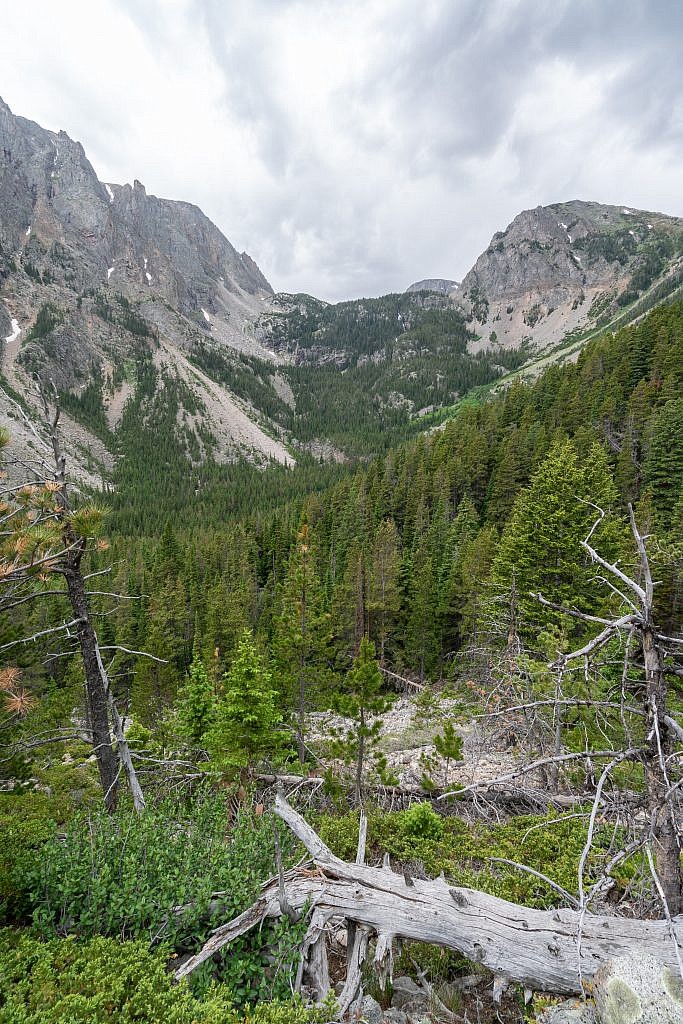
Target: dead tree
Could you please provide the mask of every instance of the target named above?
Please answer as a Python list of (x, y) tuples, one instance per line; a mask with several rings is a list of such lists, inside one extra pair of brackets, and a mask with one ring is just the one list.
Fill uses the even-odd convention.
[[(43, 459), (31, 473), (32, 479), (23, 486), (9, 488), (4, 494), (0, 538), (12, 548), (14, 557), (2, 564), (0, 608), (9, 612), (21, 605), (47, 595), (58, 594), (67, 597), (73, 616), (72, 620), (47, 632), (62, 632), (77, 639), (84, 670), (89, 728), (106, 807), (111, 812), (116, 806), (121, 771), (125, 775), (136, 811), (143, 810), (145, 802), (128, 746), (121, 717), (116, 704), (93, 622), (87, 580), (82, 564), (92, 538), (81, 528), (77, 528), (69, 492), (65, 455), (62, 450), (59, 432), (60, 409), (56, 397), (51, 409), (46, 393), (41, 392), (53, 464)], [(38, 585), (57, 576), (64, 580), (65, 590), (57, 590)], [(2, 650), (30, 641), (33, 636), (5, 645)]]
[(650, 820), (650, 835), (655, 854), (656, 882), (667, 914), (675, 916), (683, 913), (683, 873), (681, 869), (681, 841), (673, 801), (676, 791), (670, 776), (681, 756), (682, 729), (669, 714), (667, 705), (668, 691), (666, 656), (666, 645), (682, 644), (681, 640), (664, 636), (657, 627), (654, 611), (654, 583), (646, 547), (647, 538), (638, 529), (632, 506), (628, 505), (630, 524), (638, 554), (640, 582), (629, 576), (616, 564), (603, 559), (590, 543), (592, 535), (604, 516), (603, 511), (582, 545), (594, 563), (608, 574), (607, 583), (628, 609), (624, 614), (611, 620), (572, 612), (578, 616), (602, 625), (603, 629), (582, 647), (557, 659), (561, 669), (575, 659), (587, 660), (599, 650), (619, 636), (627, 635), (624, 673), (628, 672), (630, 653), (634, 645), (641, 650), (643, 681), (641, 692), (642, 711), (645, 721), (645, 741), (638, 753), (644, 775), (646, 802)]
[(381, 977), (391, 977), (394, 950), (404, 939), (429, 943), (457, 951), (490, 969), (498, 979), (516, 982), (529, 989), (577, 995), (605, 960), (646, 949), (676, 972), (680, 971), (675, 943), (683, 944), (683, 917), (661, 920), (640, 920), (589, 914), (577, 909), (539, 910), (527, 908), (476, 890), (451, 885), (444, 877), (425, 881), (392, 870), (387, 857), (379, 868), (365, 865), (363, 829), (355, 864), (338, 859), (290, 804), (279, 794), (275, 802), (275, 812), (305, 846), (311, 860), (266, 883), (255, 903), (241, 915), (216, 930), (201, 950), (176, 972), (177, 979), (188, 975), (214, 954), (266, 920), (310, 911), (309, 924), (302, 946), (302, 964), (297, 975), (298, 984), (306, 973), (319, 1001), (329, 991), (326, 934), (344, 921), (348, 930), (347, 978), (339, 1000), (344, 1013), (361, 991), (363, 960), (372, 955), (373, 969)]

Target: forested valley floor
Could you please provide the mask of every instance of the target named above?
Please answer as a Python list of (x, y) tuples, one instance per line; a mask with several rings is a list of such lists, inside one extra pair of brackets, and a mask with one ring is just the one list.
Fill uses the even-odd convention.
[[(683, 931), (683, 878), (680, 859), (683, 771), (683, 304), (655, 308), (637, 323), (589, 342), (574, 363), (550, 365), (537, 380), (461, 403), (447, 421), (381, 454), (339, 467), (235, 469), (234, 486), (244, 488), (234, 510), (159, 487), (131, 463), (128, 491), (77, 497), (61, 464), (55, 407), (53, 475), (3, 493), (0, 617), (0, 913), (0, 1024), (122, 1021), (281, 1024), (337, 1020), (342, 1011), (369, 1012), (362, 993), (394, 1020), (533, 1021), (565, 995), (591, 993), (592, 967), (573, 962), (576, 934), (547, 953), (552, 971), (501, 965), (495, 953), (454, 932), (449, 941), (387, 930), (345, 902), (336, 916), (321, 909), (349, 878), (375, 892), (374, 869), (410, 894), (429, 894), (441, 874), (444, 891), (500, 898), (532, 912), (572, 913), (589, 949), (593, 915), (651, 924), (674, 968)], [(262, 885), (270, 881), (274, 902), (264, 922), (201, 958), (212, 932), (258, 905)], [(312, 876), (324, 879), (323, 893), (306, 887)], [(289, 801), (272, 813), (277, 790)]]

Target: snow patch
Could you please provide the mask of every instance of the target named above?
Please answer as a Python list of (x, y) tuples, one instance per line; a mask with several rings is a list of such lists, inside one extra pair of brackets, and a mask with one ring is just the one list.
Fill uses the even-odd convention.
[(109, 280), (114, 271), (115, 268), (113, 266), (107, 269), (107, 280)]
[(30, 224), (26, 230), (25, 235), (27, 237), (29, 237), (31, 233), (31, 226)]
[(113, 203), (114, 199), (114, 195), (112, 190), (109, 184), (105, 183), (105, 188), (109, 197), (109, 203)]
[(635, 233), (633, 230), (629, 230), (628, 234), (629, 233), (634, 239), (636, 237)]
[(152, 275), (148, 272), (146, 272), (145, 276), (146, 276), (148, 284), (151, 284), (152, 279)]
[(652, 224), (648, 224), (647, 226), (649, 230), (651, 230), (653, 229), (653, 225)]
[(15, 318), (12, 318), (11, 323), (12, 333), (4, 339), (6, 343), (11, 343), (16, 340), (20, 333), (21, 333), (21, 329), (18, 322)]
[(626, 208), (622, 208), (622, 214), (628, 215), (632, 215), (632, 211), (631, 210)]
[(567, 231), (568, 226), (567, 224), (562, 222), (558, 222), (561, 227), (566, 231)]
[(572, 239), (571, 235), (567, 232), (567, 237), (570, 244), (572, 244)]
[(211, 324), (211, 320), (209, 315), (204, 308), (201, 308), (201, 311), (204, 317), (208, 324)]

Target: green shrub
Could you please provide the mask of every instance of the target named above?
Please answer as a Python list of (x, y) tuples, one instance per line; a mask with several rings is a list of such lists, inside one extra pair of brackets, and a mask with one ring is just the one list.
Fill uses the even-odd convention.
[(73, 811), (68, 799), (64, 797), (56, 799), (44, 792), (18, 789), (13, 792), (0, 795), (0, 832), (2, 839), (0, 850), (0, 922), (22, 920), (32, 911), (27, 888), (26, 869), (46, 843), (54, 838), (59, 822), (65, 822)]
[[(546, 816), (525, 815), (512, 818), (502, 824), (473, 823), (469, 825), (456, 816), (440, 817), (426, 802), (399, 812), (370, 812), (368, 827), (368, 856), (378, 858), (386, 851), (397, 865), (421, 864), (427, 876), (436, 877), (441, 871), (457, 885), (469, 886), (526, 906), (545, 908), (557, 905), (559, 896), (547, 883), (515, 868), (495, 862), (494, 857), (523, 863), (543, 873), (573, 894), (577, 888), (577, 869), (585, 839), (585, 824), (582, 820), (550, 813)], [(356, 814), (349, 814), (339, 817), (321, 816), (317, 823), (320, 835), (336, 855), (347, 859), (354, 859), (358, 833), (358, 818)], [(609, 846), (610, 830), (597, 829), (593, 850), (586, 869), (586, 878), (590, 879), (602, 862), (601, 848)], [(628, 865), (622, 871), (625, 880), (633, 870)]]
[[(170, 800), (138, 816), (125, 809), (110, 817), (101, 810), (76, 816), (66, 829), (66, 835), (49, 839), (25, 870), (34, 923), (40, 934), (46, 937), (76, 935), (82, 939), (101, 935), (123, 939), (139, 939), (150, 945), (164, 942), (178, 952), (199, 950), (212, 928), (238, 915), (255, 900), (261, 883), (275, 871), (273, 835), (269, 819), (242, 814), (232, 826), (224, 797), (207, 795), (186, 806)], [(289, 992), (288, 974), (298, 955), (299, 927), (279, 922), (236, 941), (219, 965), (209, 962), (196, 973), (196, 985), (206, 990), (212, 975), (229, 985), (235, 1002), (249, 1002)], [(286, 855), (293, 845), (291, 834), (283, 831), (282, 840)]]
[(442, 818), (436, 813), (428, 802), (414, 803), (406, 810), (400, 813), (399, 829), (405, 836), (416, 839), (439, 839), (443, 834), (444, 824)]
[(83, 943), (74, 939), (39, 941), (25, 932), (0, 931), (0, 1024), (98, 1024), (115, 1020), (120, 1024), (275, 1024), (319, 1024), (331, 1017), (331, 1005), (310, 1012), (298, 1001), (275, 1002), (256, 1006), (241, 1013), (233, 1008), (230, 990), (223, 986), (213, 986), (202, 999), (194, 996), (185, 981), (175, 986), (165, 967), (162, 953), (150, 953), (143, 942), (120, 942), (100, 937)]

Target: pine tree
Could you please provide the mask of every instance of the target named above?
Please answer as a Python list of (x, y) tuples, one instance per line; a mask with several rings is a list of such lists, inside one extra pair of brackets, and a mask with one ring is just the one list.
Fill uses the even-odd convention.
[(240, 638), (231, 668), (224, 678), (222, 689), (216, 702), (212, 723), (204, 739), (213, 763), (223, 770), (248, 767), (261, 755), (277, 747), (277, 727), (282, 720), (277, 705), (277, 694), (272, 685), (271, 675), (256, 647), (252, 632), (246, 629)]
[(378, 742), (381, 724), (378, 719), (371, 723), (369, 717), (381, 715), (388, 708), (388, 701), (381, 693), (383, 683), (381, 671), (376, 660), (374, 644), (366, 637), (362, 638), (358, 653), (347, 676), (345, 686), (337, 701), (338, 710), (351, 721), (351, 725), (340, 733), (332, 744), (333, 753), (355, 766), (354, 787), (356, 802), (361, 804), (363, 792), (363, 776), (365, 765), (374, 752)]
[(444, 761), (444, 771), (443, 784), (445, 788), (449, 782), (449, 770), (451, 762), (460, 759), (462, 752), (462, 737), (456, 733), (455, 728), (450, 720), (447, 720), (444, 725), (443, 731), (434, 737), (434, 746), (436, 751)]
[(668, 526), (675, 506), (683, 487), (683, 398), (669, 401), (659, 410), (652, 425), (649, 449), (645, 469), (645, 479), (652, 491), (655, 506), (664, 524)]
[[(492, 569), (493, 586), (508, 602), (513, 586), (516, 592), (516, 607), (521, 619), (520, 632), (532, 639), (535, 626), (556, 621), (556, 615), (540, 604), (534, 595), (540, 592), (549, 601), (586, 611), (595, 610), (602, 597), (584, 570), (585, 555), (581, 545), (597, 518), (596, 505), (606, 511), (616, 504), (616, 492), (604, 451), (600, 446), (593, 446), (582, 466), (572, 442), (559, 439), (532, 478), (529, 488), (520, 493), (504, 530)], [(618, 523), (608, 519), (598, 528), (602, 551), (614, 553), (621, 531)]]
[(329, 617), (324, 610), (322, 593), (311, 549), (311, 538), (308, 523), (304, 520), (300, 526), (279, 592), (279, 613), (274, 622), (273, 655), (278, 674), (277, 679), (280, 689), (293, 703), (296, 710), (298, 755), (301, 765), (305, 760), (305, 715), (307, 710), (310, 690), (315, 686), (318, 693), (323, 689), (329, 675), (326, 664), (329, 653)]
[(380, 665), (384, 666), (387, 645), (396, 627), (401, 602), (400, 585), (400, 541), (394, 520), (385, 520), (380, 526), (376, 534), (371, 554), (368, 587), (368, 608), (371, 632), (375, 634), (379, 645)]
[(181, 735), (193, 745), (200, 745), (213, 720), (216, 697), (204, 665), (196, 652), (186, 678), (179, 692), (176, 704), (177, 719)]

